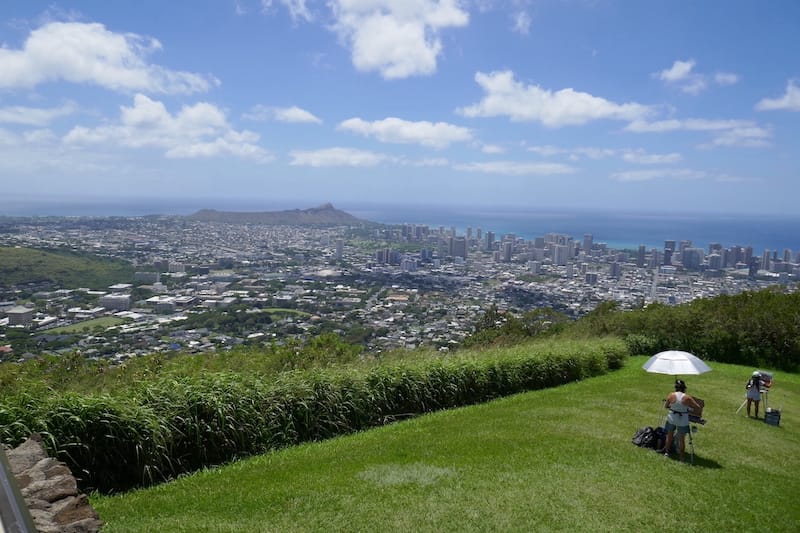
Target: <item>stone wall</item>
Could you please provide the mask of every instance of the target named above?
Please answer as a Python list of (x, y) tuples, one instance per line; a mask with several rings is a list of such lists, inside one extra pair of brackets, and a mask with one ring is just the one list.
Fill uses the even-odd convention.
[(99, 533), (102, 523), (97, 513), (91, 506), (86, 495), (79, 492), (76, 481), (69, 469), (64, 463), (48, 457), (39, 435), (33, 435), (16, 449), (6, 451), (10, 466), (38, 531), (44, 533)]

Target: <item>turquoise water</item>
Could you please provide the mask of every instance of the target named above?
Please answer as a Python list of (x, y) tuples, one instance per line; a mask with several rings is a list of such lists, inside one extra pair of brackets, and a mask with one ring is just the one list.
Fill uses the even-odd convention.
[(778, 251), (781, 256), (785, 248), (792, 250), (794, 256), (800, 249), (800, 217), (743, 215), (733, 216), (714, 214), (688, 213), (624, 212), (596, 210), (555, 210), (475, 207), (469, 208), (394, 206), (390, 207), (355, 208), (348, 211), (356, 216), (378, 222), (394, 224), (411, 223), (426, 224), (436, 228), (455, 226), (459, 234), (464, 234), (467, 228), (495, 231), (498, 237), (508, 232), (529, 239), (549, 233), (560, 233), (572, 236), (582, 242), (584, 234), (591, 233), (595, 243), (604, 242), (615, 248), (635, 248), (642, 244), (650, 248), (663, 248), (665, 240), (691, 240), (693, 245), (707, 249), (710, 243), (718, 243), (727, 248), (735, 245), (752, 246), (755, 254), (760, 254), (765, 250)]

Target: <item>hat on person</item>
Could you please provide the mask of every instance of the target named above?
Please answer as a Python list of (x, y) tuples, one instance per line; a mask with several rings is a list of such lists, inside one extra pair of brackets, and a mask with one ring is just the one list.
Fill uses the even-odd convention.
[(758, 371), (754, 371), (752, 374), (753, 377), (760, 377), (761, 375), (762, 374)]

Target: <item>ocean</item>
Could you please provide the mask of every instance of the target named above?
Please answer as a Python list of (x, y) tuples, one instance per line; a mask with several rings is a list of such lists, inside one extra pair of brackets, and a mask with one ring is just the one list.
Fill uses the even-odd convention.
[(497, 238), (510, 233), (529, 240), (550, 233), (567, 234), (582, 242), (584, 234), (591, 233), (595, 243), (604, 242), (611, 248), (635, 250), (640, 244), (650, 248), (663, 249), (665, 240), (690, 240), (694, 246), (708, 249), (709, 244), (718, 243), (727, 248), (735, 245), (752, 247), (755, 254), (761, 255), (764, 250), (777, 251), (781, 256), (785, 248), (791, 250), (793, 258), (800, 250), (800, 216), (736, 215), (692, 213), (625, 212), (605, 210), (585, 210), (522, 208), (385, 206), (360, 207), (355, 206), (345, 211), (361, 218), (388, 224), (425, 224), (435, 228), (454, 226), (459, 234), (464, 234), (471, 227), (474, 235), (477, 228), (495, 232)]

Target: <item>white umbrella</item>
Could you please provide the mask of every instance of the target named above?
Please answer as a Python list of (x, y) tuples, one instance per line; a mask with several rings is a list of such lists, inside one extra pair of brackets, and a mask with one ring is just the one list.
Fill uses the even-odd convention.
[(646, 361), (643, 367), (647, 372), (654, 373), (674, 375), (698, 375), (712, 370), (709, 366), (696, 356), (688, 352), (682, 351), (671, 350), (658, 353)]

